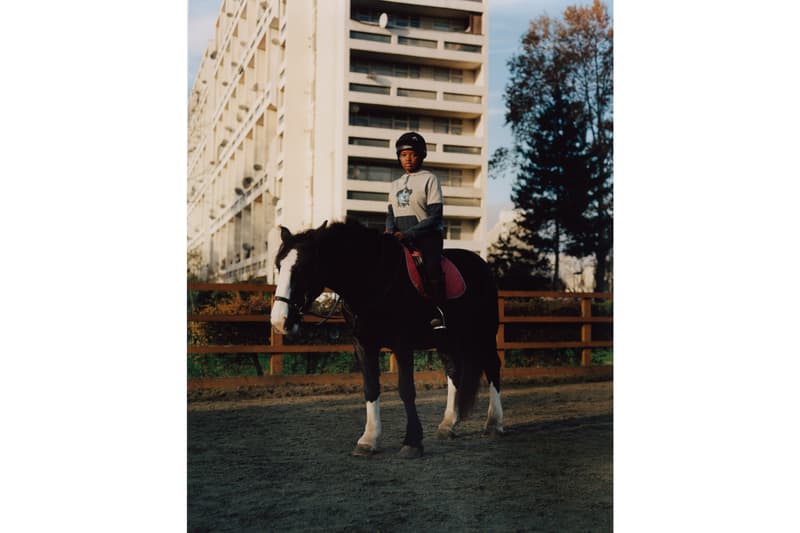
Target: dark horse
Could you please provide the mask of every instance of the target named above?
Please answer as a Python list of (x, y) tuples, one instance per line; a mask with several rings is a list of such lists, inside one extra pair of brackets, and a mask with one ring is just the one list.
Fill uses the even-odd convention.
[(338, 222), (294, 235), (281, 226), (282, 244), (275, 259), (279, 273), (271, 319), (272, 326), (281, 333), (296, 332), (303, 312), (327, 286), (342, 298), (345, 317), (353, 329), (355, 352), (362, 368), (367, 409), (365, 431), (358, 441), (353, 455), (369, 455), (377, 451), (381, 431), (380, 412), (379, 353), (383, 346), (395, 353), (398, 369), (399, 392), (407, 415), (406, 435), (400, 453), (404, 457), (417, 457), (423, 454), (423, 431), (416, 409), (413, 370), (413, 349), (437, 348), (448, 378), (447, 408), (437, 433), (440, 438), (454, 438), (453, 428), (460, 418), (466, 416), (475, 402), (481, 376), (484, 372), (490, 385), (490, 402), (485, 432), (503, 433), (500, 395), (500, 361), (495, 347), (498, 323), (497, 290), (487, 264), (475, 253), (458, 249), (448, 249), (443, 252), (458, 268), (467, 284), (463, 295), (444, 304), (447, 330), (435, 332), (430, 325), (434, 305), (413, 287), (406, 270), (401, 243), (392, 236), (366, 227), (349, 218), (345, 223)]

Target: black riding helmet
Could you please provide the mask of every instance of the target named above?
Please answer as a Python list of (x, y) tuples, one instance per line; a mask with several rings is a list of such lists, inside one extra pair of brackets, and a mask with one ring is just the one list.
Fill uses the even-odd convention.
[(399, 159), (400, 151), (411, 149), (423, 160), (427, 155), (426, 141), (421, 135), (415, 132), (407, 132), (400, 136), (396, 142), (396, 153)]

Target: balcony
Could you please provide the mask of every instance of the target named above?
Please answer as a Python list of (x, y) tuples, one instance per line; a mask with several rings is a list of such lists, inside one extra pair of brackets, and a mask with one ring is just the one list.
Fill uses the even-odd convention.
[[(427, 162), (476, 167), (482, 166), (484, 141), (482, 137), (438, 133), (421, 131), (429, 145)], [(394, 143), (402, 131), (391, 129), (362, 126), (348, 126), (346, 131), (349, 140), (348, 145), (346, 155), (379, 159), (393, 159), (393, 149)]]
[(485, 36), (465, 33), (444, 32), (432, 30), (412, 28), (384, 28), (350, 19), (348, 28), (350, 48), (380, 54), (389, 54), (404, 60), (426, 65), (447, 65), (465, 69), (473, 69), (482, 65), (485, 60), (487, 42)]
[(484, 87), (455, 86), (451, 83), (409, 79), (372, 78), (363, 73), (349, 73), (348, 98), (349, 102), (368, 104), (396, 108), (404, 108), (416, 110), (420, 112), (430, 112), (434, 107), (438, 115), (456, 118), (473, 119), (480, 117), (485, 111)]

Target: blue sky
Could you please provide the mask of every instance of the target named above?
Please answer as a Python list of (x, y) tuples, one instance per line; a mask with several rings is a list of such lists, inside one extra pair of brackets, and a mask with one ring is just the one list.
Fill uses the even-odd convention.
[[(590, 5), (592, 0), (489, 0), (489, 7), (489, 157), (499, 146), (511, 146), (510, 130), (504, 124), (504, 103), (502, 98), (508, 74), (506, 62), (517, 49), (522, 35), (526, 32), (529, 22), (543, 14), (558, 18), (568, 5)], [(200, 59), (211, 34), (221, 0), (188, 0), (188, 58), (187, 91), (191, 88)], [(512, 207), (510, 199), (512, 177), (499, 177), (489, 180), (488, 195), (488, 211), (489, 227), (493, 226), (501, 209), (508, 209)], [(613, 15), (613, 2), (607, 2), (610, 11)]]

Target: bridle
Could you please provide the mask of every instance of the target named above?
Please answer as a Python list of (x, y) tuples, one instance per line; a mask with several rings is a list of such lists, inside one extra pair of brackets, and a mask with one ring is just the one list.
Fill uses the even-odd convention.
[(274, 301), (278, 301), (286, 303), (298, 316), (301, 323), (305, 314), (306, 314), (320, 318), (323, 320), (313, 325), (320, 326), (324, 324), (330, 319), (334, 312), (341, 302), (341, 298), (337, 293), (335, 302), (325, 316), (321, 315), (312, 311), (305, 311), (305, 308), (309, 306), (311, 302), (308, 302), (302, 305), (298, 304), (283, 296), (274, 296)]

